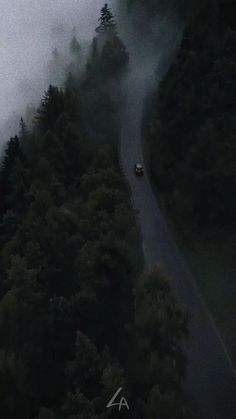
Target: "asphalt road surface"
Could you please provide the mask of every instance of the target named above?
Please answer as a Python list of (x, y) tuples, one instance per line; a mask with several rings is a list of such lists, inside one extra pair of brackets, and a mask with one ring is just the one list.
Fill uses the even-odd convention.
[(196, 285), (173, 239), (153, 193), (150, 184), (146, 170), (144, 177), (137, 177), (134, 173), (134, 162), (143, 162), (141, 139), (140, 121), (142, 112), (142, 91), (138, 92), (139, 85), (127, 84), (127, 103), (121, 114), (122, 126), (120, 144), (120, 156), (122, 169), (129, 182), (132, 193), (133, 208), (137, 211), (137, 216), (141, 231), (146, 268), (150, 268), (158, 261), (162, 266), (173, 278), (178, 301), (188, 307), (192, 315), (190, 326), (190, 336), (187, 348), (189, 363), (185, 387), (195, 398), (199, 407), (199, 419), (236, 419), (236, 377), (234, 369), (224, 344)]

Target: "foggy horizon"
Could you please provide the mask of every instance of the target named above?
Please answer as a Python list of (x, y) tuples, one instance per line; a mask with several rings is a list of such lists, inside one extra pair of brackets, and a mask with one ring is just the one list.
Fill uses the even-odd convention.
[(37, 106), (43, 93), (48, 85), (47, 67), (52, 55), (52, 51), (56, 48), (62, 52), (67, 50), (72, 30), (75, 26), (79, 42), (89, 42), (93, 36), (104, 0), (47, 0), (32, 1), (28, 0), (12, 0), (11, 3), (0, 0), (1, 13), (0, 22), (0, 50), (1, 54), (0, 71), (0, 86), (1, 90), (0, 101), (0, 145), (6, 142), (9, 136), (16, 133), (19, 117), (24, 114), (26, 107), (31, 104)]

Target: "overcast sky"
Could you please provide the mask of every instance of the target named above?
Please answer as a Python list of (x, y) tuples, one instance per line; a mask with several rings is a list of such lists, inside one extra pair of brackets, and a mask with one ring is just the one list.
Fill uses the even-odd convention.
[[(0, 93), (0, 130), (7, 118), (15, 111), (21, 111), (28, 103), (38, 99), (46, 87), (45, 70), (52, 51), (56, 47), (63, 47), (64, 39), (59, 35), (63, 32), (67, 36), (75, 25), (80, 38), (85, 40), (92, 38), (94, 29), (97, 24), (97, 20), (99, 16), (99, 12), (105, 0), (0, 0)], [(0, 138), (1, 143), (6, 138)], [(107, 2), (112, 4), (112, 0)]]

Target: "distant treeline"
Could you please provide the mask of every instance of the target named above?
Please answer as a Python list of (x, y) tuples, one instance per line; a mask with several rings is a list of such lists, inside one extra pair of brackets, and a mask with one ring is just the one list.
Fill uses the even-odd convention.
[(126, 0), (128, 10), (132, 10), (134, 8), (140, 7), (148, 13), (151, 17), (155, 17), (156, 14), (162, 13), (168, 10), (170, 10), (172, 14), (178, 14), (180, 17), (185, 18), (193, 13), (198, 6), (205, 0)]
[[(188, 315), (182, 307), (178, 306), (172, 294), (168, 278), (156, 267), (150, 272), (140, 276), (143, 267), (140, 238), (130, 200), (129, 190), (121, 172), (118, 161), (119, 121), (117, 117), (117, 105), (110, 88), (128, 67), (129, 55), (117, 32), (114, 20), (109, 8), (104, 6), (85, 70), (81, 74), (80, 59), (80, 45), (75, 36), (70, 45), (75, 57), (62, 90), (54, 86), (49, 87), (34, 118), (34, 128), (30, 131), (22, 118), (19, 134), (7, 142), (0, 173), (0, 419), (101, 419), (121, 417), (182, 419), (184, 410), (181, 394), (181, 384), (187, 361), (180, 346), (187, 334)], [(120, 386), (131, 410), (106, 409), (106, 405)]]
[(181, 47), (177, 58), (159, 86), (151, 104), (147, 107), (145, 118), (146, 143), (150, 152), (150, 164), (152, 179), (158, 189), (158, 193), (162, 195), (172, 217), (176, 219), (183, 227), (190, 225), (196, 229), (217, 227), (224, 228), (235, 225), (236, 203), (236, 80), (236, 32), (228, 26), (220, 13), (222, 9), (220, 3), (208, 0), (186, 28)]

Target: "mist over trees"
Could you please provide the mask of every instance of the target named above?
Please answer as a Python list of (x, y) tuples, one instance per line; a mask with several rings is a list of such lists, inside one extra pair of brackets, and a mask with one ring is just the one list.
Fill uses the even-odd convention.
[[(118, 148), (119, 130), (118, 111), (114, 95), (110, 88), (110, 81), (118, 81), (129, 64), (129, 54), (119, 35), (110, 9), (105, 4), (99, 22), (99, 29), (92, 43), (85, 70), (81, 74), (80, 61), (81, 48), (78, 40), (74, 34), (69, 47), (75, 58), (68, 70), (64, 86), (49, 86), (36, 113), (32, 130), (22, 119), (19, 134), (8, 141), (0, 170), (0, 398), (0, 415), (2, 419), (103, 419), (113, 417), (127, 417), (131, 412), (106, 409), (106, 405), (120, 386), (132, 408), (133, 417), (181, 418), (184, 414), (181, 386), (186, 367), (186, 360), (181, 347), (187, 336), (188, 315), (185, 309), (176, 303), (169, 280), (157, 265), (152, 271), (141, 275), (143, 267), (140, 239), (130, 201), (130, 193), (119, 166)], [(59, 52), (54, 51), (54, 66), (57, 61)]]
[(178, 15), (183, 18), (190, 16), (193, 11), (197, 2), (198, 5), (204, 0), (190, 0), (192, 1), (184, 0), (126, 0), (126, 3), (128, 10), (132, 11), (132, 9), (136, 9), (137, 11), (140, 7), (142, 11), (146, 11), (150, 17), (154, 17), (156, 15), (170, 10), (173, 15)]
[[(93, 35), (100, 9), (104, 2), (103, 0), (82, 0), (78, 1), (72, 0), (40, 0), (36, 1), (26, 0), (22, 3), (17, 0), (13, 0), (7, 3), (1, 0), (2, 20), (0, 31), (2, 40), (0, 81), (2, 86), (0, 101), (1, 112), (0, 119), (0, 148), (17, 130), (17, 124), (27, 105), (32, 103), (35, 107), (50, 83), (59, 85), (59, 81), (49, 75), (48, 66), (52, 52), (56, 48), (64, 60), (63, 67), (69, 63), (70, 59), (68, 44), (72, 27), (76, 27), (76, 36), (82, 46), (86, 46)], [(114, 4), (115, 0), (110, 0), (108, 4)], [(60, 68), (56, 71), (61, 74)]]

